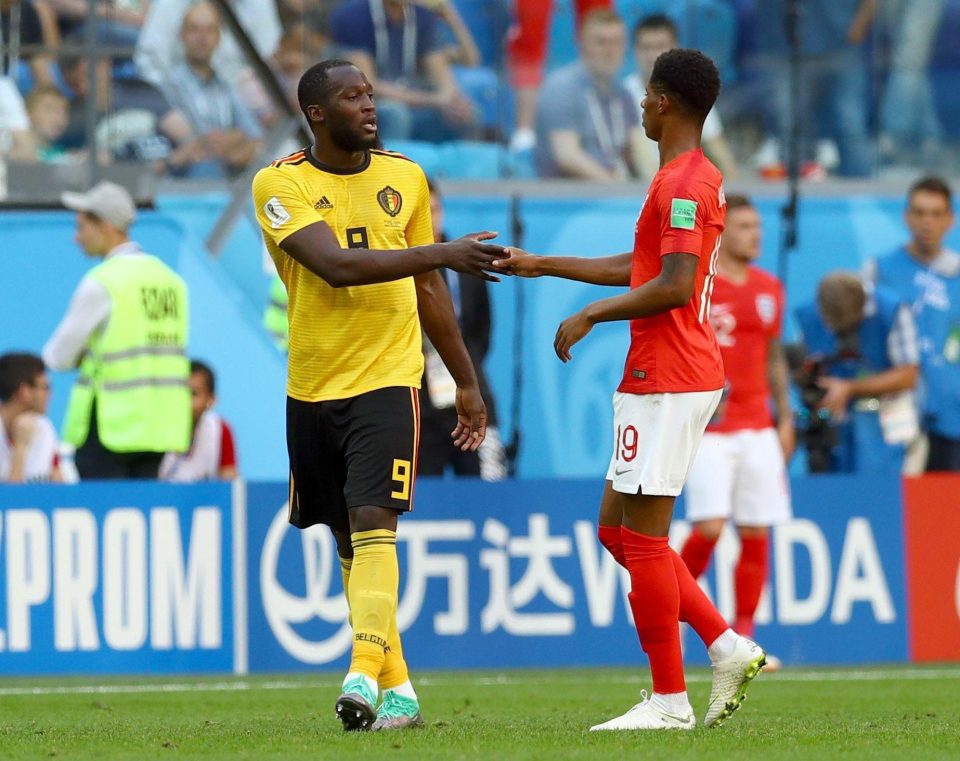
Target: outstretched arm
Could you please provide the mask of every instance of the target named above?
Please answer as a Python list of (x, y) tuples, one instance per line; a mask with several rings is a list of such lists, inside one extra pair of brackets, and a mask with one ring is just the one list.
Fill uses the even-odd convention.
[(493, 268), (497, 271), (522, 277), (534, 277), (549, 276), (600, 285), (619, 286), (629, 286), (633, 256), (631, 252), (604, 257), (594, 258), (576, 257), (535, 256), (515, 247), (510, 247), (503, 249), (510, 257), (493, 261)]
[(565, 362), (571, 359), (570, 349), (589, 332), (596, 323), (648, 317), (683, 306), (689, 302), (693, 293), (694, 283), (699, 261), (696, 255), (684, 253), (671, 253), (662, 257), (660, 274), (637, 288), (623, 294), (594, 302), (563, 322), (557, 330), (554, 346), (558, 357)]
[(487, 420), (485, 406), (480, 393), (475, 369), (464, 343), (458, 326), (450, 294), (439, 272), (435, 271), (415, 276), (419, 315), (424, 331), (443, 361), (457, 385), (456, 402), (458, 425), (451, 435), (455, 445), (465, 451), (474, 451), (479, 447), (485, 436)]
[(325, 222), (316, 222), (293, 233), (280, 242), (280, 248), (309, 270), (335, 287), (341, 287), (386, 282), (424, 273), (442, 266), (477, 275), (488, 280), (498, 280), (485, 272), (496, 258), (502, 256), (503, 247), (480, 242), (495, 237), (495, 233), (487, 232), (475, 233), (447, 243), (432, 244), (400, 250), (377, 250), (365, 248), (342, 248), (330, 227)]

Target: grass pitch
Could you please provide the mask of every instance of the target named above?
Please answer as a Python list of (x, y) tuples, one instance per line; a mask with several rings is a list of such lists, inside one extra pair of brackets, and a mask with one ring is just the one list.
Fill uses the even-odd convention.
[[(680, 759), (818, 759), (823, 758), (960, 759), (960, 665), (920, 668), (790, 670), (757, 678), (742, 709), (720, 729), (688, 732), (587, 732), (589, 726), (626, 711), (649, 685), (648, 673), (602, 670), (524, 671), (415, 674), (426, 722), (425, 729), (388, 733), (344, 733), (333, 714), (340, 676), (137, 680), (0, 680), (0, 759), (323, 759), (375, 761), (381, 759), (540, 759), (659, 758)], [(703, 719), (709, 687), (709, 672), (691, 669), (687, 684), (699, 721)]]

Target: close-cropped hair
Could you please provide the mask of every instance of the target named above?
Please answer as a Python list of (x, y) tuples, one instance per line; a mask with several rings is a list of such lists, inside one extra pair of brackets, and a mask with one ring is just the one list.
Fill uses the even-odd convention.
[(912, 198), (915, 193), (920, 192), (927, 192), (941, 195), (946, 199), (948, 206), (952, 206), (952, 191), (950, 185), (942, 178), (935, 176), (926, 176), (913, 183), (908, 192), (908, 198)]
[(714, 105), (720, 92), (720, 77), (718, 69), (711, 59), (697, 49), (677, 48), (662, 54), (658, 57), (650, 76), (649, 82), (652, 87), (666, 94), (676, 101), (681, 108), (702, 121)]
[(747, 195), (737, 194), (731, 194), (725, 196), (727, 212), (742, 208), (755, 208)]
[(338, 68), (355, 65), (344, 59), (327, 59), (311, 66), (301, 77), (298, 84), (298, 102), (301, 110), (306, 117), (306, 110), (309, 105), (323, 105), (327, 103), (334, 90), (334, 85), (329, 76), (330, 72)]
[(659, 31), (664, 30), (669, 32), (675, 40), (679, 38), (679, 33), (676, 25), (672, 19), (665, 14), (659, 13), (654, 13), (640, 19), (634, 26), (631, 39), (635, 42), (641, 33), (647, 31)]
[(0, 356), (0, 402), (7, 403), (22, 385), (26, 384), (30, 385), (47, 370), (40, 356), (24, 352), (12, 352)]

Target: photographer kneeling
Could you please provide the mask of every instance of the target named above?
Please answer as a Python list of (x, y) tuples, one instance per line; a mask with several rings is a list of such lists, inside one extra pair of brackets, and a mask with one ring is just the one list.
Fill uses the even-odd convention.
[(905, 450), (918, 434), (917, 416), (912, 390), (917, 383), (919, 355), (916, 330), (911, 310), (888, 291), (880, 290), (868, 294), (856, 274), (838, 271), (827, 274), (819, 284), (816, 302), (797, 309), (796, 318), (802, 333), (803, 361), (794, 374), (805, 410), (806, 424), (802, 436), (807, 446), (810, 472), (901, 472)]

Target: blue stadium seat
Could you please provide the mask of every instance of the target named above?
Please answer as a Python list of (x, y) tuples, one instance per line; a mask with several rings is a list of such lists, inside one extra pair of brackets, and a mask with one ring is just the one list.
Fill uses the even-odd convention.
[[(480, 52), (483, 64), (498, 71), (503, 63), (504, 39), (511, 22), (509, 3), (505, 0), (455, 0), (455, 4), (465, 24), (470, 31)], [(445, 36), (452, 36), (444, 26)]]
[(513, 171), (512, 160), (508, 150), (500, 144), (468, 141), (452, 141), (442, 145), (444, 159), (441, 176), (448, 179), (493, 180), (512, 175)]
[(387, 150), (399, 152), (417, 162), (428, 176), (439, 176), (442, 172), (444, 162), (443, 145), (429, 142), (409, 140), (411, 141), (392, 141), (384, 146)]

